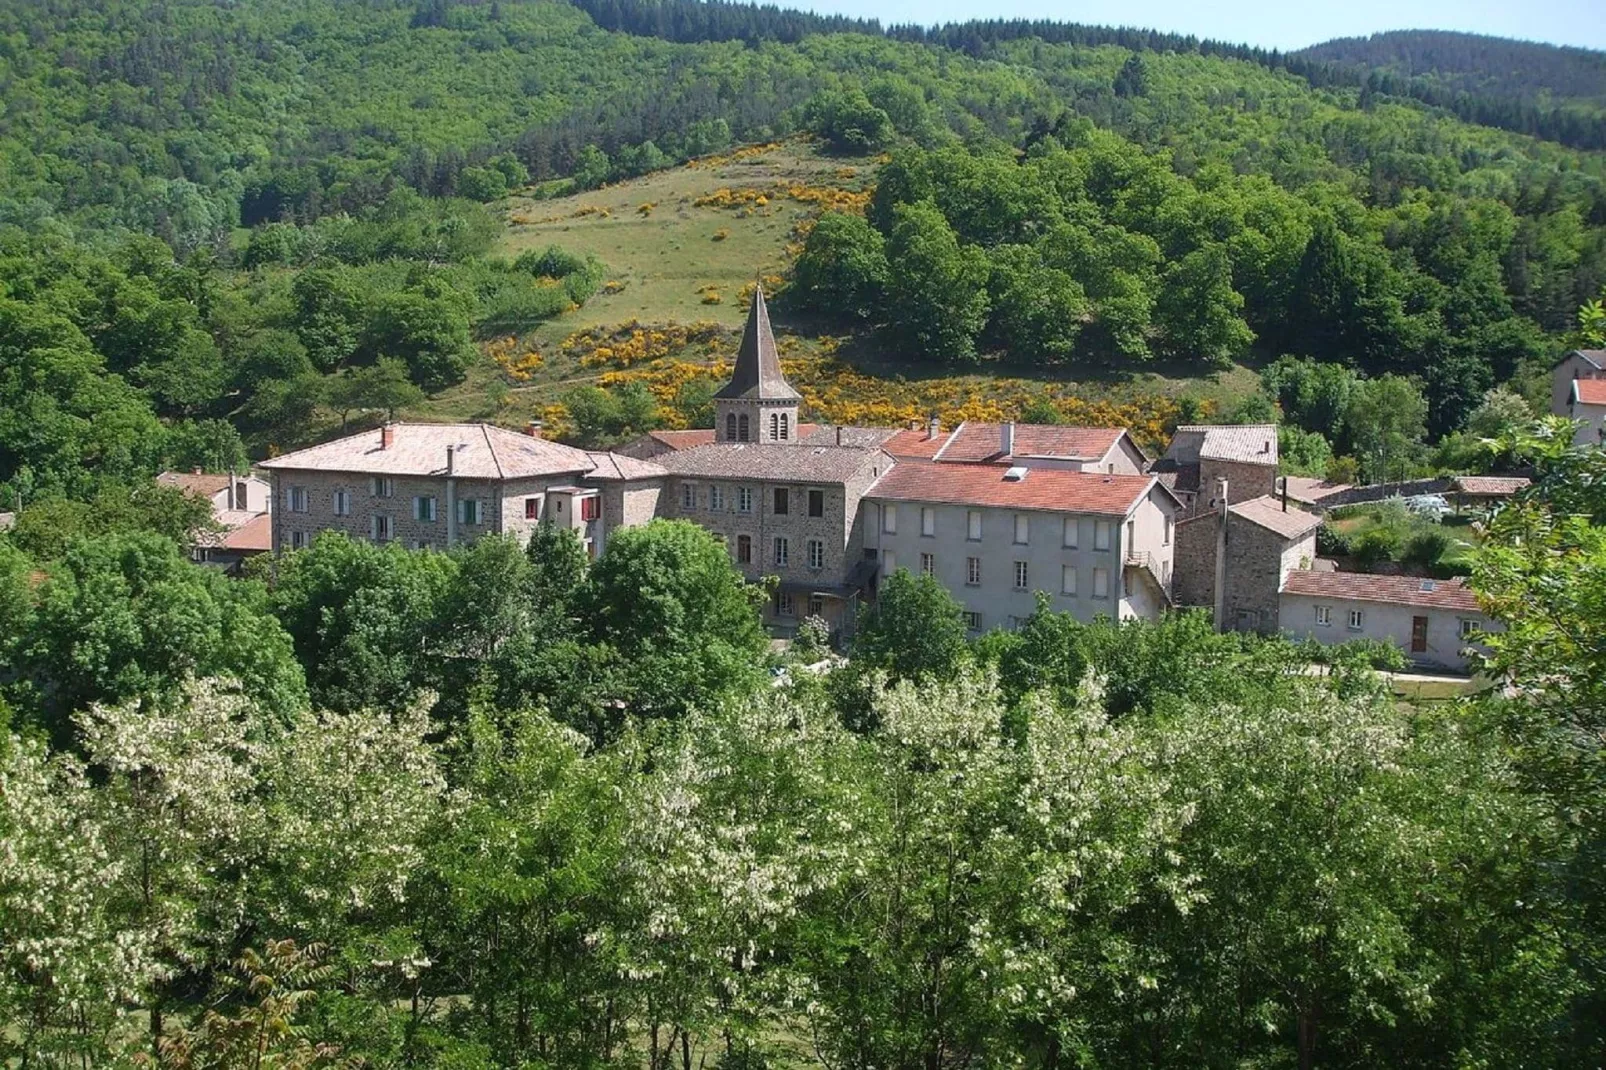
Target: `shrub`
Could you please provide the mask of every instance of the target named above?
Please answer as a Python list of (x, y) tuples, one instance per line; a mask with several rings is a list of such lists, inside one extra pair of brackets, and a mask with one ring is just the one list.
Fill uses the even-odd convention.
[(1434, 527), (1414, 533), (1406, 542), (1401, 557), (1402, 562), (1426, 569), (1436, 568), (1452, 546), (1452, 538)]
[(1317, 550), (1320, 555), (1345, 557), (1350, 556), (1353, 550), (1351, 539), (1347, 533), (1329, 521), (1322, 524), (1317, 536)]
[(1364, 566), (1371, 567), (1382, 562), (1398, 560), (1404, 540), (1399, 530), (1393, 527), (1381, 525), (1366, 529), (1352, 540), (1351, 553)]

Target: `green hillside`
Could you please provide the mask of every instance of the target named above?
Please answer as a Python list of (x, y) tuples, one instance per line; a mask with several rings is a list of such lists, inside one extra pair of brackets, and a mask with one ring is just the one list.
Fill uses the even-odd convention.
[[(81, 494), (163, 464), (226, 464), (394, 412), (521, 419), (563, 400), (563, 388), (615, 370), (599, 357), (583, 370), (560, 343), (580, 327), (612, 332), (633, 321), (680, 330), (701, 319), (732, 326), (743, 285), (763, 273), (800, 354), (832, 354), (863, 415), (921, 409), (1019, 414), (1034, 382), (1062, 416), (1082, 401), (1140, 405), (1152, 385), (1187, 406), (1233, 407), (1248, 373), (1285, 354), (1412, 381), (1426, 419), (1411, 435), (1433, 442), (1460, 429), (1489, 387), (1530, 385), (1606, 278), (1606, 156), (1462, 121), (1417, 99), (1275, 63), (1251, 49), (1054, 25), (984, 23), (919, 33), (735, 5), (519, 2), (385, 4), (276, 0), (237, 5), (64, 2), (0, 10), (0, 58), (7, 72), (0, 123), (0, 254), (8, 374), (0, 380), (0, 436), (0, 495)], [(665, 370), (611, 433), (701, 419), (697, 392)], [(1000, 393), (952, 385), (910, 397), (890, 377), (1023, 383)], [(1310, 424), (1339, 453), (1358, 447), (1349, 430)], [(766, 156), (732, 151), (781, 140)]]

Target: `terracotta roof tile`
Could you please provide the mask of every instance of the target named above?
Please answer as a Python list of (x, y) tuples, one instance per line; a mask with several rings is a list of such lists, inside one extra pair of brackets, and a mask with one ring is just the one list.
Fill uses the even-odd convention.
[(927, 427), (899, 430), (888, 439), (883, 448), (890, 454), (899, 459), (919, 459), (930, 460), (937, 451), (948, 441), (952, 434), (952, 430), (940, 430), (935, 437), (931, 437)]
[(265, 552), (271, 549), (271, 514), (262, 512), (249, 521), (226, 533), (216, 544), (223, 548), (248, 552), (255, 551)]
[(465, 478), (504, 479), (587, 472), (595, 465), (585, 451), (533, 436), (483, 424), (425, 424), (393, 423), (394, 439), (389, 448), (381, 448), (381, 430), (376, 429), (293, 452), (260, 463), (261, 468), (350, 472), (384, 475), (445, 475), (447, 447), (455, 447), (454, 474)]
[(1291, 506), (1285, 512), (1279, 499), (1272, 496), (1260, 496), (1228, 507), (1233, 514), (1291, 541), (1300, 538), (1321, 526), (1322, 521), (1320, 517)]
[(1113, 448), (1125, 432), (1123, 428), (1097, 428), (1057, 425), (1015, 424), (1013, 432), (1013, 447), (1008, 455), (1001, 450), (1004, 424), (967, 422), (959, 426), (941, 451), (938, 459), (945, 462), (982, 462), (1003, 463), (1012, 458), (1019, 461), (1035, 458), (1060, 458), (1087, 461), (1098, 460)]
[(1328, 498), (1351, 489), (1349, 484), (1331, 483), (1323, 479), (1295, 476), (1284, 477), (1290, 499), (1305, 504), (1318, 505)]
[(1575, 399), (1577, 403), (1589, 405), (1606, 405), (1606, 379), (1574, 379)]
[(1054, 469), (1029, 469), (1024, 479), (1016, 481), (1005, 480), (1006, 467), (990, 465), (955, 465), (939, 462), (903, 461), (879, 479), (866, 495), (876, 499), (990, 506), (1003, 508), (1123, 516), (1155, 485), (1151, 476), (1109, 475)]
[(1532, 481), (1527, 477), (1483, 476), (1459, 476), (1452, 479), (1452, 487), (1457, 492), (1470, 495), (1503, 496), (1513, 495), (1529, 486)]
[(1390, 576), (1348, 572), (1320, 572), (1297, 570), (1289, 573), (1282, 588), (1284, 594), (1466, 612), (1480, 612), (1475, 595), (1460, 579), (1434, 580), (1405, 576)]

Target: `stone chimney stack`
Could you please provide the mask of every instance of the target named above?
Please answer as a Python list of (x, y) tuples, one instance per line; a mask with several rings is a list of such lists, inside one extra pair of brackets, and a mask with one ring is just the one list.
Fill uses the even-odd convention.
[(1005, 456), (1013, 455), (1015, 432), (1015, 424), (1012, 420), (1001, 425), (1000, 440), (1000, 453)]
[(1214, 609), (1215, 623), (1218, 631), (1226, 631), (1226, 597), (1229, 506), (1228, 479), (1218, 478), (1216, 482), (1216, 504), (1218, 512), (1218, 523), (1214, 586)]
[(528, 422), (526, 430), (529, 436), (535, 438), (543, 438), (544, 424), (542, 420), (532, 420)]
[(941, 425), (939, 416), (934, 414), (929, 418), (927, 439), (932, 440), (937, 438), (940, 432)]
[(383, 450), (388, 450), (394, 445), (395, 439), (395, 426), (387, 423), (380, 428), (380, 448)]
[(446, 449), (446, 473), (449, 477), (455, 475), (455, 460), (456, 446), (452, 445), (448, 445)]

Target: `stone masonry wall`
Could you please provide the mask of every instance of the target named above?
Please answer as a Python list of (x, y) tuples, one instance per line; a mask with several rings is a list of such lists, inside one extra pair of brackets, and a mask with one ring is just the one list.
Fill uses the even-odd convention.
[(1178, 606), (1214, 608), (1215, 566), (1219, 522), (1215, 513), (1206, 513), (1181, 521), (1176, 528), (1176, 542), (1173, 581), (1173, 599)]

